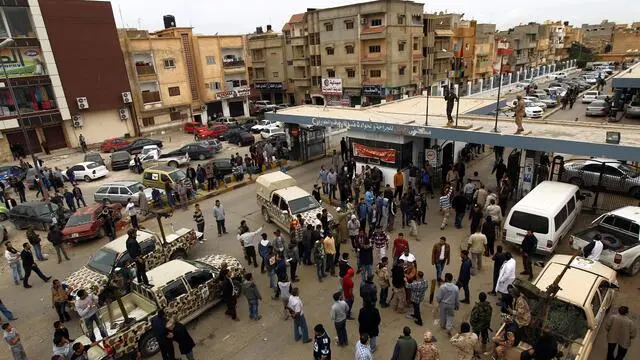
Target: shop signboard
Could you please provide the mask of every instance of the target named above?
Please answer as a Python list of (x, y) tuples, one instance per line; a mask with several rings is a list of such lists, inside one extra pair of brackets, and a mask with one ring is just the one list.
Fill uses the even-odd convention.
[(216, 98), (220, 100), (228, 99), (232, 98), (248, 96), (250, 95), (250, 88), (246, 87), (244, 88), (240, 88), (233, 90), (225, 91), (221, 91), (217, 93), (216, 94)]
[(436, 167), (437, 165), (437, 154), (435, 150), (429, 149), (425, 151), (425, 158), (432, 167)]
[(283, 83), (281, 82), (266, 82), (264, 83), (258, 83), (254, 84), (255, 89), (264, 90), (283, 90), (284, 88)]
[(381, 85), (363, 85), (362, 90), (362, 95), (365, 96), (375, 96), (379, 97), (384, 95), (382, 93), (382, 89)]
[(342, 79), (338, 78), (322, 78), (322, 95), (334, 95), (341, 96), (343, 91), (342, 84)]
[(388, 149), (369, 147), (358, 143), (354, 143), (353, 146), (354, 155), (359, 157), (375, 159), (379, 160), (383, 162), (395, 164), (396, 160), (396, 150), (392, 149)]
[(0, 60), (4, 64), (7, 74), (10, 78), (44, 75), (44, 63), (40, 48), (2, 48), (0, 51)]

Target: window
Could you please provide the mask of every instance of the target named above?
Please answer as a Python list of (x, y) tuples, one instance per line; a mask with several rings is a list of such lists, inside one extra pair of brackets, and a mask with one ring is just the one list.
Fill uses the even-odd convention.
[(403, 14), (400, 15), (399, 14), (397, 18), (397, 22), (399, 25), (403, 25), (405, 22), (405, 15), (401, 15)]
[(179, 96), (180, 94), (180, 88), (178, 87), (170, 87), (168, 88), (169, 96)]
[(345, 28), (348, 29), (353, 29), (354, 27), (354, 22), (352, 21), (345, 21)]
[(280, 196), (276, 194), (273, 194), (272, 199), (272, 204), (278, 206), (279, 206), (280, 198)]
[(116, 195), (120, 194), (119, 193), (118, 187), (110, 187), (108, 193), (109, 194)]
[(369, 53), (380, 53), (381, 51), (381, 46), (379, 45), (372, 45), (370, 46), (369, 47)]
[(382, 19), (372, 19), (371, 22), (370, 26), (374, 27), (375, 26), (382, 26)]
[(405, 51), (405, 44), (407, 43), (403, 41), (398, 43), (398, 51), (402, 52)]
[(354, 54), (354, 46), (350, 45), (346, 45), (348, 46), (345, 46), (345, 50), (346, 54)]
[(255, 69), (255, 78), (260, 79), (264, 79), (265, 77), (265, 72), (264, 68), (259, 68)]
[(543, 234), (549, 234), (549, 218), (538, 215), (527, 213), (520, 211), (514, 211), (511, 216), (509, 223), (512, 226), (520, 230), (525, 231), (529, 229), (536, 233)]
[(195, 271), (197, 272), (190, 273), (186, 275), (185, 276), (186, 279), (191, 289), (196, 289), (200, 286), (213, 279), (213, 275), (209, 272), (205, 271)]
[(167, 68), (175, 68), (175, 60), (172, 58), (166, 58), (168, 59), (164, 59), (164, 67)]
[(103, 194), (107, 193), (109, 188), (110, 187), (103, 187), (99, 188), (96, 192), (96, 193)]
[(165, 297), (168, 303), (175, 300), (182, 296), (187, 294), (187, 289), (182, 279), (177, 279), (167, 284), (163, 290), (164, 297)]
[(333, 69), (327, 69), (327, 76), (330, 78), (334, 78), (335, 76), (335, 70)]
[(576, 207), (576, 203), (575, 196), (574, 196), (568, 201), (567, 206), (568, 212), (570, 215), (574, 211)]
[(206, 61), (207, 65), (211, 65), (215, 64), (215, 57), (213, 56), (206, 56)]
[(405, 73), (406, 66), (399, 66), (398, 71), (399, 75), (404, 75)]
[(413, 65), (412, 69), (412, 73), (416, 74), (418, 72), (417, 69), (418, 67), (415, 65)]
[(380, 78), (381, 76), (381, 70), (370, 70), (370, 72), (369, 73), (371, 78)]
[(347, 77), (350, 78), (355, 78), (355, 70), (351, 68), (347, 69), (346, 68)]
[(413, 46), (413, 50), (416, 51), (419, 49), (419, 39), (415, 38), (414, 39)]
[(325, 23), (325, 30), (328, 31), (333, 31), (333, 24), (331, 23)]
[(124, 187), (120, 187), (119, 190), (120, 195), (132, 195), (128, 188)]
[(143, 124), (143, 126), (151, 126), (155, 125), (154, 117), (144, 117), (142, 118)]
[(169, 181), (169, 177), (166, 175), (165, 174), (161, 174), (160, 178), (163, 183), (167, 181)]
[(594, 315), (594, 316), (598, 314), (599, 311), (601, 306), (601, 302), (600, 295), (596, 292), (593, 297), (591, 303), (591, 309)]
[(20, 38), (31, 37), (35, 39), (36, 35), (33, 29), (29, 13), (29, 9), (25, 7), (3, 7), (2, 12), (3, 10), (6, 19), (6, 23), (9, 29), (9, 35), (13, 38)]
[(272, 75), (273, 78), (278, 78), (279, 76), (279, 72), (273, 72)]
[(327, 55), (334, 55), (334, 48), (330, 47), (327, 47), (326, 49)]
[(555, 230), (558, 231), (560, 228), (565, 222), (568, 216), (566, 207), (563, 206), (555, 216), (554, 219), (555, 226)]

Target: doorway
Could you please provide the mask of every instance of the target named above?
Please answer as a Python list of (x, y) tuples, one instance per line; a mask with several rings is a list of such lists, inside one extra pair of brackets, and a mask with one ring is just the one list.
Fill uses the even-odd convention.
[(446, 184), (446, 176), (450, 166), (454, 163), (454, 142), (448, 142), (442, 147), (441, 164), (441, 172), (442, 184)]

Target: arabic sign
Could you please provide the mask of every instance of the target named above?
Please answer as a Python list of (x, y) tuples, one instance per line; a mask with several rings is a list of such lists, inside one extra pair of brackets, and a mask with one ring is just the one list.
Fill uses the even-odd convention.
[(353, 151), (355, 156), (367, 158), (377, 159), (384, 162), (389, 163), (395, 163), (396, 159), (396, 150), (392, 149), (386, 149), (376, 148), (370, 147), (356, 143), (353, 144), (354, 148)]
[(227, 91), (223, 91), (216, 93), (216, 98), (219, 99), (226, 99), (240, 97), (249, 96), (250, 94), (250, 88), (246, 87), (244, 88), (240, 88), (233, 90)]
[(0, 51), (0, 58), (6, 69), (7, 74), (10, 78), (31, 76), (44, 75), (44, 63), (41, 52), (39, 48), (2, 48)]
[(322, 81), (322, 94), (327, 95), (342, 95), (342, 79), (338, 78), (323, 78)]
[(432, 150), (430, 149), (425, 151), (425, 158), (432, 167), (436, 167), (437, 165), (437, 154), (435, 150)]
[(256, 88), (254, 89), (265, 90), (283, 90), (283, 83), (279, 82), (267, 82), (265, 83), (255, 83), (254, 87)]
[(311, 125), (329, 127), (337, 129), (346, 129), (356, 131), (373, 132), (399, 135), (416, 136), (426, 137), (431, 135), (431, 131), (422, 126), (403, 125), (388, 123), (379, 123), (368, 121), (321, 118), (311, 118)]
[(362, 89), (362, 92), (364, 96), (382, 96), (382, 87), (379, 85), (364, 85)]

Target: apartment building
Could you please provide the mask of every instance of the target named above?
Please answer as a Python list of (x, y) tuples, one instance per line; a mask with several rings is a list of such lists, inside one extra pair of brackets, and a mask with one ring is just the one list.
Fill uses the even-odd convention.
[(465, 82), (469, 79), (475, 79), (475, 53), (477, 30), (477, 22), (474, 20), (461, 20), (453, 31), (454, 31), (454, 78), (460, 82)]
[(262, 27), (257, 27), (256, 32), (247, 36), (248, 52), (248, 69), (250, 85), (252, 92), (252, 97), (262, 100), (269, 100), (275, 104), (286, 103), (295, 104), (295, 99), (292, 93), (289, 100), (286, 95), (287, 85), (287, 66), (285, 54), (285, 43), (284, 36), (280, 33), (274, 32), (271, 25), (267, 25), (265, 33)]
[(248, 97), (250, 93), (245, 58), (245, 36), (194, 35), (191, 27), (175, 27), (175, 19), (171, 16), (165, 18), (165, 29), (156, 32), (134, 29), (120, 29), (120, 42), (128, 73), (138, 121), (142, 134), (165, 128), (179, 126), (183, 121), (191, 120), (204, 123), (218, 116), (249, 116)]
[[(43, 151), (43, 145), (52, 150), (78, 145), (78, 135), (83, 134), (89, 143), (99, 142), (107, 135), (120, 136), (134, 131), (128, 118), (121, 120), (121, 110), (127, 106), (121, 94), (129, 91), (126, 75), (118, 45), (116, 29), (110, 3), (73, 0), (42, 0), (36, 1), (17, 0), (0, 2), (0, 40), (13, 39), (13, 43), (0, 50), (3, 60), (3, 75), (7, 77), (0, 90), (0, 161), (12, 161), (10, 147), (17, 146), (27, 154), (30, 147), (36, 153)], [(14, 90), (16, 101), (11, 96), (9, 86)]]
[(605, 53), (605, 48), (613, 42), (613, 35), (616, 24), (607, 20), (603, 20), (600, 24), (582, 24), (583, 36), (583, 44), (588, 48), (593, 50), (597, 53)]
[(418, 93), (422, 87), (423, 31), (423, 4), (396, 0), (381, 0), (325, 9), (308, 9), (305, 13), (293, 15), (283, 29), (285, 41), (285, 55), (287, 60), (288, 98), (296, 103), (306, 103), (355, 106), (365, 103), (378, 103), (384, 99), (391, 100)]
[[(507, 60), (508, 68), (512, 71), (517, 71), (529, 67), (534, 67), (542, 64), (538, 50), (539, 31), (540, 25), (536, 23), (530, 23), (525, 25), (519, 25), (513, 28), (503, 31), (498, 32), (497, 36), (505, 40), (509, 43), (509, 47), (513, 49), (513, 53)], [(550, 42), (548, 47), (552, 47)]]
[[(454, 39), (455, 34), (454, 31), (462, 21), (463, 14), (446, 13), (441, 12), (430, 14), (424, 14), (425, 21), (424, 22), (423, 35), (427, 40), (427, 42), (433, 41), (432, 49), (426, 48), (425, 53), (433, 53), (432, 66), (428, 68), (430, 85), (443, 86), (449, 86), (453, 81), (452, 74), (455, 51), (454, 44), (458, 41)], [(428, 66), (432, 64), (426, 63), (422, 65)]]
[(616, 28), (613, 35), (613, 39), (610, 53), (608, 53), (606, 59), (609, 61), (615, 61), (620, 62), (629, 61), (640, 57), (640, 22), (635, 22), (630, 25), (625, 24)]
[(495, 55), (496, 51), (495, 46), (495, 42), (496, 24), (477, 24), (476, 27), (475, 44), (473, 62), (473, 79), (486, 79), (493, 75), (494, 68), (493, 64), (495, 60)]

